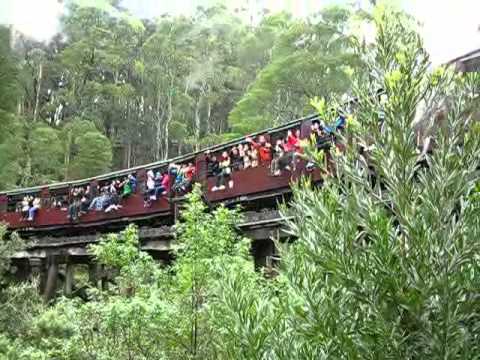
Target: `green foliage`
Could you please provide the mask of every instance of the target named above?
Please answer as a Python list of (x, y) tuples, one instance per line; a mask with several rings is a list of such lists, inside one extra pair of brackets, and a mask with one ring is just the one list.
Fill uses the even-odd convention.
[[(89, 302), (85, 302), (75, 299), (62, 299), (47, 310), (26, 312), (26, 316), (33, 316), (20, 341), (0, 337), (0, 352), (14, 354), (18, 357), (73, 359), (178, 359), (231, 358), (231, 354), (237, 353), (236, 359), (247, 357), (266, 349), (264, 342), (258, 343), (255, 337), (268, 335), (264, 329), (251, 328), (255, 321), (262, 320), (270, 329), (272, 325), (265, 316), (269, 302), (265, 295), (273, 293), (260, 274), (256, 273), (249, 255), (249, 242), (238, 235), (234, 225), (239, 219), (239, 213), (221, 207), (210, 214), (202, 202), (199, 188), (195, 188), (183, 213), (183, 219), (177, 226), (177, 238), (176, 263), (170, 267), (162, 268), (146, 253), (140, 250), (137, 227), (131, 226), (121, 233), (109, 235), (90, 249), (93, 256), (111, 272), (117, 275), (107, 291), (93, 291)], [(239, 342), (230, 337), (231, 331), (242, 331), (247, 342)], [(256, 294), (255, 299), (244, 313), (238, 311), (246, 302), (250, 302), (252, 294)], [(232, 347), (225, 350), (226, 342)]]
[(32, 130), (29, 135), (29, 140), (27, 140), (26, 146), (28, 150), (27, 156), (31, 159), (31, 173), (32, 179), (30, 182), (31, 184), (40, 183), (47, 183), (59, 178), (63, 172), (63, 154), (64, 154), (58, 130), (45, 126), (40, 126)]
[[(298, 234), (299, 240), (284, 257), (286, 291), (284, 309), (288, 316), (280, 341), (290, 345), (288, 353), (291, 358), (304, 358), (306, 354), (314, 358), (475, 358), (478, 351), (478, 306), (470, 291), (478, 285), (478, 245), (476, 241), (478, 202), (467, 200), (478, 179), (477, 167), (480, 148), (479, 138), (468, 135), (472, 120), (463, 110), (479, 93), (479, 75), (468, 76), (463, 83), (448, 73), (429, 75), (427, 71), (428, 58), (416, 33), (402, 14), (385, 11), (376, 17), (377, 45), (367, 53), (369, 71), (379, 75), (366, 82), (362, 79), (356, 90), (360, 100), (358, 112), (360, 129), (352, 144), (372, 142), (377, 145), (367, 160), (358, 156), (356, 145), (349, 148), (347, 156), (336, 158), (338, 177), (328, 179), (321, 190), (305, 186), (294, 188), (295, 199), (287, 213), (295, 218), (290, 223), (292, 233)], [(413, 124), (417, 104), (435, 94), (443, 97), (454, 93), (456, 98), (449, 98), (444, 133), (440, 124), (436, 122), (434, 131), (438, 144), (428, 161), (429, 169), (419, 168)], [(371, 102), (371, 93), (380, 87), (386, 90), (388, 100), (383, 105), (386, 115), (381, 131), (376, 115), (381, 104), (378, 98)], [(378, 183), (372, 188), (364, 163), (374, 167)]]
[(274, 26), (280, 28), (273, 41), (272, 57), (268, 64), (259, 72), (255, 81), (233, 109), (229, 116), (229, 121), (234, 131), (245, 134), (288, 121), (311, 112), (306, 106), (310, 98), (319, 94), (323, 97), (330, 99), (347, 93), (351, 86), (351, 80), (352, 71), (361, 69), (361, 60), (354, 51), (355, 44), (348, 32), (348, 22), (351, 14), (349, 9), (337, 7), (331, 7), (323, 10), (316, 21), (295, 21), (282, 19), (280, 25), (262, 25), (267, 27)]
[[(0, 356), (7, 359), (428, 359), (477, 359), (480, 352), (479, 261), (479, 183), (480, 139), (477, 119), (480, 79), (478, 74), (459, 76), (446, 69), (430, 73), (428, 59), (411, 18), (381, 6), (372, 17), (377, 29), (376, 43), (359, 53), (369, 76), (354, 71), (353, 90), (359, 100), (355, 115), (355, 128), (337, 136), (347, 145), (345, 155), (332, 153), (336, 165), (335, 176), (326, 177), (321, 189), (304, 180), (293, 187), (293, 201), (283, 209), (290, 233), (297, 238), (293, 244), (278, 245), (283, 259), (275, 279), (266, 280), (262, 273), (256, 272), (249, 254), (250, 242), (239, 235), (236, 226), (241, 219), (240, 212), (220, 206), (212, 210), (203, 203), (199, 186), (190, 195), (176, 228), (174, 265), (162, 266), (141, 249), (137, 228), (130, 226), (122, 233), (109, 235), (91, 249), (92, 256), (115, 276), (107, 290), (91, 290), (90, 300), (60, 299), (48, 308), (34, 294), (34, 285), (10, 286), (5, 275), (0, 294)], [(182, 58), (191, 44), (185, 36), (206, 35), (201, 49), (212, 56), (230, 48), (215, 47), (213, 39), (231, 26), (214, 27), (203, 21), (223, 17), (221, 8), (200, 13), (200, 33), (190, 20), (173, 24), (169, 18), (160, 21), (172, 33), (152, 33), (142, 53), (144, 62), (134, 64), (141, 76), (147, 76), (150, 65), (159, 67), (142, 83), (155, 90), (153, 99), (142, 93), (148, 106), (167, 103), (167, 113), (149, 113), (160, 127), (197, 140), (199, 133), (189, 131), (179, 110), (179, 104), (194, 104), (203, 132), (202, 111), (219, 102), (218, 91), (225, 84), (207, 58)], [(259, 49), (248, 68), (259, 69), (261, 64), (281, 63), (297, 55), (290, 45), (307, 26), (280, 15), (265, 21), (258, 33), (250, 34), (244, 46)], [(105, 149), (112, 145), (90, 121), (73, 121), (59, 131), (35, 125), (31, 130), (68, 150), (74, 164), (82, 158), (85, 171), (97, 166)], [(333, 7), (322, 15), (319, 49), (329, 49), (336, 56), (350, 46), (343, 36), (329, 32), (334, 24), (343, 24), (349, 15)], [(185, 71), (206, 64), (206, 74), (190, 72), (191, 88), (181, 93), (179, 78), (164, 78), (160, 72), (173, 68), (172, 58), (156, 61), (154, 49), (171, 47)], [(334, 115), (329, 109), (340, 102), (319, 91), (310, 103), (327, 119)], [(433, 155), (418, 154), (416, 128), (424, 129), (436, 139)], [(6, 275), (10, 256), (22, 244), (15, 237), (0, 244), (0, 267)], [(125, 96), (123, 87), (93, 85), (93, 89), (115, 103)], [(273, 84), (288, 72), (280, 66), (274, 74), (262, 71), (258, 81)], [(419, 121), (416, 113), (421, 102), (437, 110), (440, 101), (443, 117), (430, 110)], [(91, 10), (80, 14), (89, 21), (105, 15)], [(272, 58), (262, 52), (272, 40), (276, 44)], [(386, 90), (385, 100), (370, 96), (380, 88)], [(173, 79), (173, 86), (163, 93), (162, 85)], [(40, 166), (53, 171), (51, 158)], [(325, 159), (318, 153), (310, 152), (320, 164)], [(379, 108), (386, 114), (383, 123), (379, 124)], [(72, 31), (88, 31), (71, 22)], [(37, 158), (32, 154), (31, 165), (39, 167)], [(164, 127), (170, 110), (171, 121)], [(360, 156), (358, 145), (366, 149)]]
[(117, 234), (111, 234), (103, 241), (99, 244), (91, 247), (91, 251), (101, 264), (105, 265), (110, 268), (119, 270), (118, 283), (121, 292), (134, 293), (138, 288), (140, 290), (154, 278), (156, 269), (153, 259), (146, 253), (139, 250), (138, 229), (132, 225), (119, 235)]
[(10, 233), (9, 235), (6, 225), (2, 223), (0, 226), (0, 280), (3, 284), (6, 275), (10, 269), (11, 261), (12, 256), (23, 248), (25, 244), (23, 240), (19, 237), (17, 233)]
[(20, 146), (21, 139), (19, 135), (20, 129), (16, 126), (15, 109), (19, 93), (18, 74), (18, 69), (16, 65), (14, 55), (11, 50), (10, 45), (10, 35), (9, 30), (0, 25), (0, 166), (2, 169), (0, 176), (0, 188), (3, 188), (15, 186), (15, 180), (19, 165), (17, 160), (21, 151)]
[(22, 172), (22, 167), (20, 161), (24, 155), (23, 140), (21, 136), (22, 130), (18, 124), (13, 124), (13, 126), (5, 132), (11, 134), (4, 141), (0, 143), (0, 166), (1, 170), (0, 175), (0, 189), (10, 189), (16, 187), (18, 183), (19, 176)]
[[(318, 93), (327, 99), (346, 93), (350, 86), (352, 73), (359, 69), (360, 61), (353, 51), (355, 42), (351, 41), (349, 26), (353, 13), (349, 8), (327, 8), (321, 15), (298, 21), (286, 13), (266, 15), (257, 27), (248, 26), (223, 6), (200, 7), (190, 16), (163, 16), (155, 23), (134, 18), (116, 1), (88, 1), (68, 1), (66, 14), (61, 18), (61, 33), (47, 45), (23, 38), (16, 43), (16, 63), (8, 51), (2, 52), (0, 68), (5, 67), (2, 86), (9, 91), (0, 90), (1, 103), (10, 110), (0, 109), (0, 117), (10, 123), (3, 139), (0, 134), (0, 164), (5, 170), (0, 177), (0, 187), (35, 185), (45, 182), (76, 179), (93, 175), (110, 168), (118, 169), (168, 158), (290, 120), (309, 112), (308, 99)], [(59, 131), (64, 150), (63, 163), (52, 172), (51, 161), (45, 161), (32, 168), (33, 154), (29, 151), (32, 131), (45, 125)], [(80, 136), (90, 131), (99, 132), (109, 139), (111, 147), (97, 135), (83, 140), (83, 144), (93, 144), (103, 156), (96, 163), (88, 151), (78, 158)], [(57, 160), (57, 142), (49, 132), (48, 140), (54, 140), (51, 155), (45, 157)], [(8, 49), (6, 32), (4, 49)]]
[(107, 137), (97, 131), (90, 131), (83, 134), (80, 134), (76, 140), (76, 144), (78, 147), (78, 153), (72, 161), (72, 176), (77, 178), (84, 176), (89, 177), (101, 174), (106, 172), (110, 169), (112, 160), (112, 147), (110, 142)]
[(10, 35), (9, 30), (0, 25), (0, 122), (2, 127), (2, 131), (0, 137), (0, 142), (7, 138), (8, 130), (8, 126), (11, 125), (16, 104), (16, 97), (18, 94), (17, 69), (15, 65), (15, 60), (10, 48)]
[(45, 306), (41, 298), (38, 293), (37, 281), (29, 282), (22, 284), (14, 284), (12, 273), (16, 270), (12, 263), (12, 257), (18, 252), (24, 249), (26, 243), (15, 233), (8, 233), (6, 226), (2, 225), (0, 227), (0, 354), (2, 358), (13, 359), (22, 359), (33, 358), (22, 351), (23, 341), (29, 339), (32, 322), (45, 310)]

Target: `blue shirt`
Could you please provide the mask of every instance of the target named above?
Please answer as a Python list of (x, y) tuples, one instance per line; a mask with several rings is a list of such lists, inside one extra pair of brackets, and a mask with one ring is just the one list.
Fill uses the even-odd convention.
[(89, 211), (93, 209), (97, 211), (102, 211), (106, 206), (108, 202), (109, 198), (108, 196), (104, 194), (98, 197), (95, 197), (92, 201), (89, 207)]

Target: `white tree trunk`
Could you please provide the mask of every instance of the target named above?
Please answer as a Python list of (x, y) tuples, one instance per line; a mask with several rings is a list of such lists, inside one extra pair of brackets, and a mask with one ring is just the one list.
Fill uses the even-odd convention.
[(199, 151), (200, 147), (200, 143), (199, 145), (200, 139), (201, 124), (200, 111), (200, 98), (198, 98), (196, 103), (195, 110), (195, 129), (194, 127), (195, 141), (196, 139), (194, 146), (195, 151)]
[(38, 112), (40, 96), (41, 88), (43, 73), (43, 65), (41, 62), (39, 65), (38, 80), (38, 82), (36, 91), (36, 95), (34, 111), (33, 116), (33, 122), (37, 122), (36, 121), (38, 115)]
[(163, 158), (166, 160), (168, 158), (169, 154), (169, 126), (171, 121), (173, 117), (173, 97), (171, 93), (170, 93), (168, 97), (168, 111), (167, 118), (165, 123), (164, 150), (164, 154)]
[(161, 133), (164, 114), (164, 110), (162, 109), (161, 108), (161, 92), (162, 91), (158, 90), (157, 103), (156, 114), (155, 112), (156, 120), (156, 124), (155, 153), (154, 157), (156, 162), (162, 158), (162, 142)]

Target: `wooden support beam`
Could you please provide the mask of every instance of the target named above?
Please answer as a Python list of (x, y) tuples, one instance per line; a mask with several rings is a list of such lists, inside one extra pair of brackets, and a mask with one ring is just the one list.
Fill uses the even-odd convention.
[[(37, 238), (33, 245), (29, 246), (25, 251), (18, 252), (14, 257), (19, 259), (35, 257), (38, 258), (46, 258), (52, 255), (59, 257), (67, 256), (79, 259), (85, 257), (90, 257), (87, 248), (88, 245), (98, 243), (104, 234), (100, 234), (57, 237), (45, 237)], [(268, 240), (272, 238), (284, 239), (290, 236), (282, 230), (284, 220), (277, 210), (261, 211), (262, 212), (249, 211), (244, 213), (244, 221), (240, 224), (238, 224), (237, 229), (253, 240)], [(153, 227), (144, 227), (139, 229), (139, 235), (142, 250), (152, 252), (167, 252), (171, 250), (174, 237), (174, 228), (169, 226)]]
[(45, 287), (44, 296), (44, 300), (48, 301), (53, 298), (55, 294), (57, 289), (58, 269), (58, 264), (56, 259), (54, 256), (50, 256), (48, 260), (48, 264), (47, 279)]
[(67, 262), (66, 266), (65, 275), (64, 292), (65, 296), (70, 297), (72, 294), (74, 282), (74, 267), (75, 265), (71, 262)]

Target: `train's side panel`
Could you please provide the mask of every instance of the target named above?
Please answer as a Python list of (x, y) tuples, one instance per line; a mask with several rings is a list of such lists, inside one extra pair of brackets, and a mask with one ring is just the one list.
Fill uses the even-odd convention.
[(31, 222), (22, 219), (21, 214), (14, 212), (0, 214), (0, 221), (4, 222), (9, 224), (9, 228), (14, 229), (29, 227), (49, 227), (62, 226), (66, 227), (74, 225), (85, 225), (107, 221), (112, 221), (117, 219), (143, 217), (159, 213), (165, 213), (170, 211), (170, 203), (164, 198), (162, 198), (152, 204), (152, 207), (144, 208), (143, 196), (140, 194), (136, 194), (128, 198), (121, 201), (122, 208), (117, 211), (106, 213), (102, 211), (90, 211), (86, 214), (82, 216), (79, 222), (73, 223), (67, 218), (68, 211), (52, 208), (42, 208), (36, 213), (35, 221)]
[(292, 181), (298, 180), (303, 173), (313, 177), (314, 181), (318, 181), (322, 178), (318, 170), (313, 173), (305, 173), (305, 161), (300, 161), (295, 172), (290, 172), (286, 171), (280, 176), (276, 177), (270, 176), (270, 170), (268, 166), (260, 166), (235, 172), (231, 176), (235, 186), (231, 189), (227, 187), (224, 191), (211, 192), (210, 190), (215, 186), (216, 178), (208, 178), (208, 193), (207, 197), (211, 202), (222, 201), (232, 198), (250, 195), (284, 189), (290, 186)]
[[(34, 222), (29, 222), (23, 219), (19, 213), (13, 212), (0, 212), (0, 221), (8, 224), (10, 229), (63, 227), (78, 226), (91, 226), (117, 220), (135, 221), (136, 219), (159, 215), (170, 215), (173, 205), (164, 197), (152, 203), (151, 207), (144, 208), (143, 196), (140, 192), (121, 201), (122, 209), (109, 213), (92, 211), (82, 216), (79, 222), (73, 223), (69, 220), (67, 211), (54, 208), (43, 208), (38, 211)], [(206, 174), (205, 156), (199, 155), (197, 159), (197, 169), (199, 169), (198, 179), (205, 191), (207, 199), (212, 202), (219, 202), (242, 197), (288, 189), (293, 181), (297, 180), (304, 174), (312, 178), (315, 183), (322, 179), (322, 174), (318, 169), (311, 173), (305, 172), (305, 161), (299, 161), (295, 172), (285, 171), (281, 176), (275, 177), (271, 176), (269, 166), (265, 165), (234, 172), (230, 175), (234, 185), (232, 189), (227, 188), (221, 191), (214, 192), (210, 190), (215, 186), (216, 178), (205, 178)], [(139, 176), (141, 182), (144, 176)]]
[[(137, 218), (158, 214), (168, 215), (171, 210), (171, 204), (166, 198), (162, 198), (152, 203), (152, 207), (144, 208), (143, 194), (136, 194), (122, 201), (120, 210), (109, 213), (92, 211), (82, 216), (79, 222), (73, 223), (67, 218), (68, 211), (52, 208), (39, 209), (34, 222), (29, 222), (23, 219), (19, 213), (0, 213), (0, 221), (8, 223), (10, 229), (61, 227), (94, 225), (98, 223), (126, 219), (133, 221)], [(304, 173), (304, 162), (300, 162), (295, 173), (286, 172), (281, 176), (273, 178), (267, 165), (235, 172), (230, 176), (234, 182), (234, 187), (223, 191), (211, 192), (211, 188), (215, 185), (216, 179), (212, 178), (207, 179), (208, 186), (207, 197), (210, 202), (218, 202), (240, 197), (264, 193), (287, 188)], [(321, 180), (321, 175), (318, 170), (309, 174), (315, 182)]]

